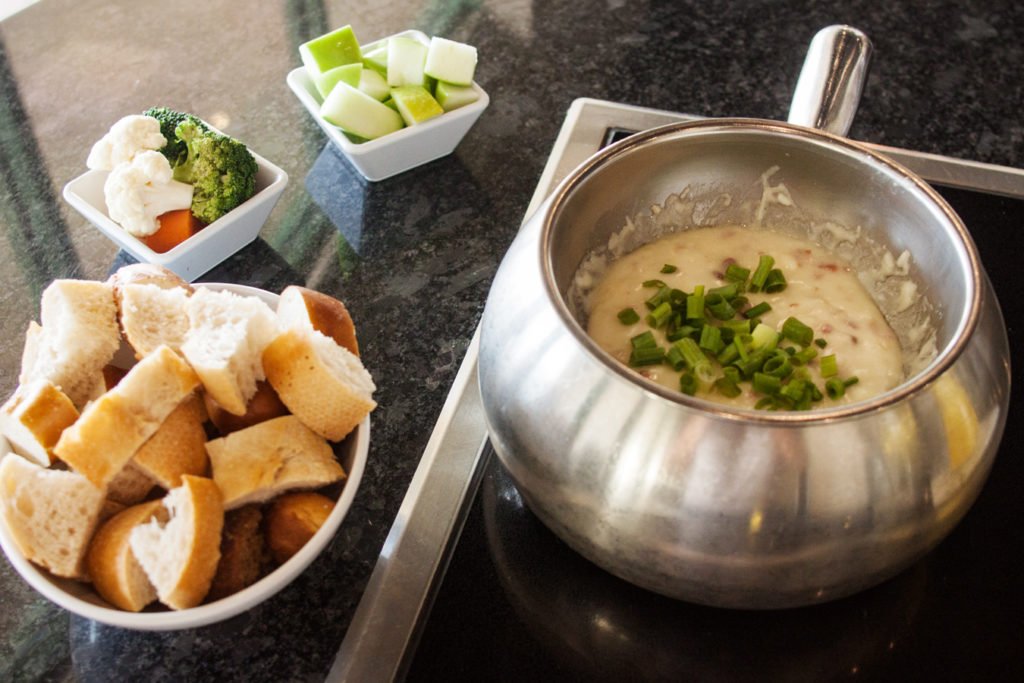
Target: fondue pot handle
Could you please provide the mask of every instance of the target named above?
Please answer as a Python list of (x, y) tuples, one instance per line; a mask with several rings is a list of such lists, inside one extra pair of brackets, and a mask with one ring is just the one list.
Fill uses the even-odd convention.
[(845, 137), (852, 123), (867, 75), (872, 49), (871, 42), (863, 32), (850, 26), (834, 25), (820, 30), (812, 40), (795, 89), (788, 117), (790, 123), (819, 129)]

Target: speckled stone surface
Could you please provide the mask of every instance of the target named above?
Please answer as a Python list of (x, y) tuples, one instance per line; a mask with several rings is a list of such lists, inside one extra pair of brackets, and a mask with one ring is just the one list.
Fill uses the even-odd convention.
[[(157, 104), (192, 111), (241, 139), (288, 172), (291, 181), (257, 241), (201, 279), (256, 285), (275, 292), (295, 282), (344, 298), (358, 324), (363, 355), (379, 386), (368, 467), (350, 514), (327, 551), (287, 589), (248, 613), (214, 626), (184, 632), (138, 633), (108, 627), (69, 615), (34, 592), (5, 561), (0, 563), (0, 680), (180, 680), (311, 681), (323, 679), (342, 639), (479, 318), (491, 277), (521, 220), (567, 108), (576, 97), (593, 97), (696, 114), (784, 118), (807, 45), (817, 28), (843, 22), (862, 28), (874, 41), (875, 60), (851, 137), (872, 142), (1010, 166), (1024, 166), (1024, 7), (1012, 1), (846, 2), (547, 1), (470, 0), (241, 3), (211, 0), (165, 3), (118, 0), (44, 0), (0, 25), (0, 395), (14, 390), (25, 327), (38, 313), (39, 292), (56, 277), (102, 278), (128, 259), (59, 197), (62, 186), (82, 172), (88, 147), (119, 117)], [(477, 45), (481, 54), (476, 79), (490, 94), (492, 104), (453, 155), (380, 183), (365, 182), (330, 145), (284, 83), (302, 41), (349, 22), (364, 42), (412, 27)]]

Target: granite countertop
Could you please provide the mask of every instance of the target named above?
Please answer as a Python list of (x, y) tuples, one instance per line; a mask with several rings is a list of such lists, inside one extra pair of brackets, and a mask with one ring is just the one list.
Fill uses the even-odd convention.
[[(82, 172), (88, 147), (120, 116), (160, 104), (193, 112), (219, 126), (286, 170), (291, 181), (256, 242), (200, 279), (258, 286), (276, 292), (295, 282), (344, 298), (359, 328), (363, 359), (379, 385), (367, 470), (351, 511), (330, 547), (291, 586), (253, 610), (215, 626), (170, 633), (129, 632), (75, 617), (35, 593), (6, 561), (0, 562), (0, 680), (119, 680), (143, 673), (151, 680), (322, 680), (330, 667), (481, 314), (490, 280), (521, 221), (563, 117), (574, 98), (591, 97), (694, 114), (784, 118), (809, 39), (822, 26), (847, 22), (865, 31), (874, 42), (874, 62), (851, 138), (1001, 165), (1024, 167), (1024, 7), (1011, 1), (870, 2), (626, 2), (464, 0), (235, 3), (219, 0), (167, 3), (98, 0), (45, 0), (0, 23), (0, 311), (0, 395), (15, 388), (25, 328), (38, 314), (40, 292), (59, 277), (101, 278), (130, 260), (59, 197), (62, 186)], [(481, 54), (476, 79), (489, 93), (492, 104), (453, 155), (382, 182), (368, 183), (338, 154), (285, 85), (286, 72), (298, 65), (298, 44), (349, 22), (364, 43), (409, 28), (474, 44)]]

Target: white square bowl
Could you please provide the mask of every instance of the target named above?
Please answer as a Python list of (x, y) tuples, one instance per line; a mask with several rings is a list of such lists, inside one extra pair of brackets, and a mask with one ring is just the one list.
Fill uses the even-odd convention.
[[(290, 71), (285, 81), (329, 138), (364, 177), (371, 181), (379, 181), (447, 155), (452, 152), (489, 104), (489, 95), (475, 82), (471, 83), (479, 98), (474, 102), (423, 122), (366, 142), (354, 142), (338, 127), (324, 120), (319, 114), (322, 100), (313, 81), (303, 66)], [(430, 39), (421, 31), (405, 31), (371, 43), (363, 47), (364, 54), (382, 45), (393, 36), (408, 37), (427, 45)]]
[[(140, 612), (130, 612), (118, 609), (103, 600), (90, 584), (58, 577), (29, 561), (22, 553), (7, 523), (0, 505), (0, 546), (11, 564), (26, 582), (49, 600), (77, 615), (109, 625), (128, 629), (152, 631), (169, 631), (198, 627), (222, 621), (253, 608), (285, 588), (315, 560), (331, 542), (350, 509), (364, 473), (369, 448), (370, 432), (370, 418), (366, 417), (348, 437), (333, 446), (337, 457), (347, 475), (335, 505), (323, 524), (295, 555), (251, 585), (232, 595), (191, 608), (175, 611), (154, 603)], [(197, 286), (216, 290), (226, 290), (239, 295), (258, 297), (274, 310), (277, 305), (278, 295), (263, 290), (240, 285), (220, 283), (204, 283)], [(6, 439), (0, 434), (0, 459), (12, 450)], [(132, 357), (127, 347), (122, 347), (122, 357)]]
[(168, 268), (190, 283), (254, 240), (280, 197), (288, 181), (288, 176), (283, 170), (249, 149), (258, 165), (255, 194), (243, 203), (167, 252), (158, 253), (110, 219), (104, 196), (103, 187), (109, 171), (91, 170), (69, 182), (63, 189), (64, 199), (120, 247), (141, 262), (157, 264)]

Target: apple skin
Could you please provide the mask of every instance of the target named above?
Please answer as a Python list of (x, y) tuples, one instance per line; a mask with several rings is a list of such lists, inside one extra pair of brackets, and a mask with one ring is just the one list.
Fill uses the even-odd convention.
[(312, 78), (322, 99), (326, 99), (333, 87), (339, 82), (344, 82), (355, 87), (359, 85), (361, 73), (363, 69), (361, 63), (351, 63), (330, 69)]
[(401, 116), (407, 125), (414, 125), (443, 114), (444, 110), (423, 86), (413, 85), (391, 88), (391, 96), (396, 105)]
[(359, 81), (356, 87), (380, 102), (386, 99), (390, 96), (390, 91), (385, 77), (373, 69), (362, 68), (361, 71)]
[(387, 72), (387, 58), (388, 52), (387, 43), (362, 55), (362, 62), (364, 67), (372, 69), (385, 76)]
[(355, 62), (361, 62), (362, 58), (360, 46), (351, 25), (347, 25), (328, 33), (320, 36), (300, 45), (299, 50), (303, 63), (312, 78), (330, 69)]
[(357, 136), (368, 140), (377, 138), (400, 129), (404, 126), (403, 118), (392, 109), (357, 89), (345, 83), (337, 83), (321, 107), (320, 114), (325, 120)]
[(471, 86), (461, 86), (439, 81), (435, 89), (435, 98), (445, 111), (447, 112), (472, 103), (479, 99), (479, 95), (475, 89)]

